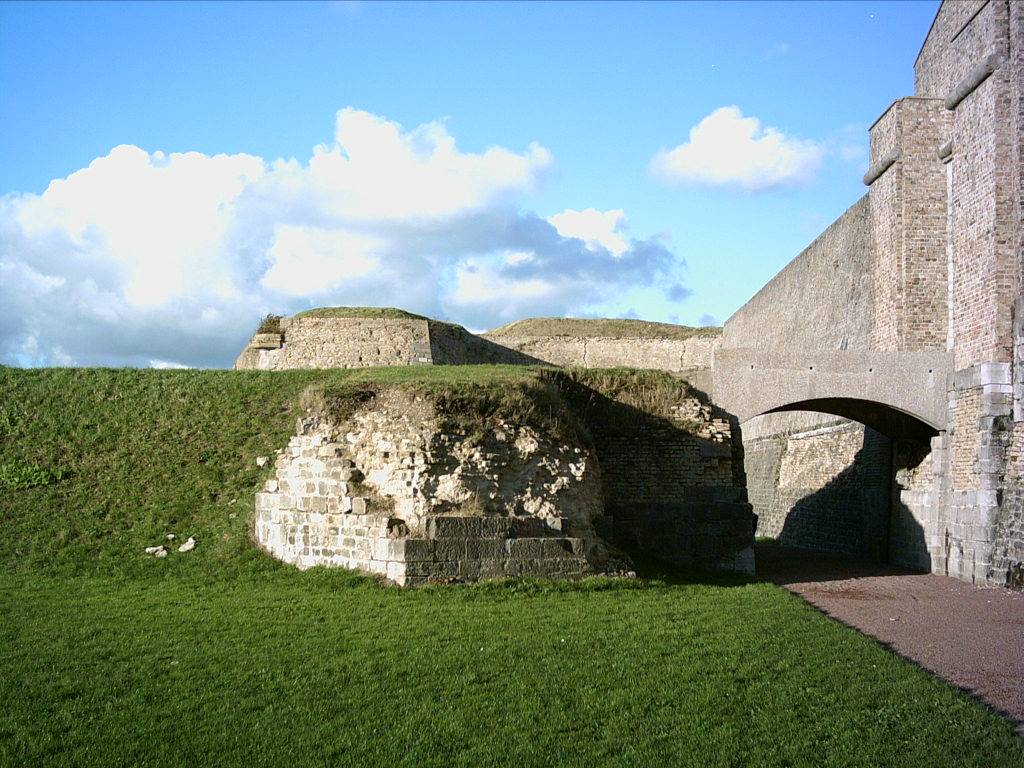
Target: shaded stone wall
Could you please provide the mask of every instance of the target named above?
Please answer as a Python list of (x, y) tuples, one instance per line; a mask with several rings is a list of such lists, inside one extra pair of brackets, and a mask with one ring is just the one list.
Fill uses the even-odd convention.
[(612, 526), (610, 533), (621, 545), (678, 564), (712, 570), (754, 571), (752, 542), (755, 522), (746, 494), (741, 441), (727, 417), (694, 393), (680, 403), (656, 413), (638, 411), (625, 404), (595, 396), (584, 413), (601, 469), (605, 516)]
[(841, 421), (809, 431), (748, 440), (745, 445), (748, 485), (754, 510), (758, 517), (758, 535), (769, 536), (789, 545), (852, 554), (880, 561), (888, 558), (888, 516), (890, 484), (891, 442), (883, 436), (858, 424)]

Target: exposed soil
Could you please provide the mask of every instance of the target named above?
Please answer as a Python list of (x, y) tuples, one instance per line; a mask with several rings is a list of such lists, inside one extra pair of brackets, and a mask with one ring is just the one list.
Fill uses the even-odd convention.
[(1016, 721), (1019, 733), (1024, 734), (1024, 592), (977, 587), (946, 576), (913, 573), (886, 565), (876, 565), (847, 558), (772, 544), (757, 544), (756, 565), (759, 577), (780, 585), (802, 597), (828, 615), (882, 642), (894, 651), (947, 680)]

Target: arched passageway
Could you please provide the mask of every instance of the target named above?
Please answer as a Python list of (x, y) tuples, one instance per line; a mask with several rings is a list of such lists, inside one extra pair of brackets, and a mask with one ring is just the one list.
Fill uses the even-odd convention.
[(757, 535), (763, 545), (768, 539), (785, 546), (849, 556), (873, 563), (893, 563), (917, 569), (928, 568), (926, 536), (917, 511), (906, 506), (907, 490), (928, 488), (931, 480), (930, 441), (938, 430), (912, 415), (884, 404), (855, 398), (821, 398), (782, 404), (741, 423), (748, 495), (758, 519)]

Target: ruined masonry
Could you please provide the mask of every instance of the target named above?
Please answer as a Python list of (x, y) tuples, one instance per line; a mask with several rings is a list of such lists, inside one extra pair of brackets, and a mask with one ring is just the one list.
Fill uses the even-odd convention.
[[(362, 476), (350, 459), (344, 458), (346, 446), (315, 434), (296, 436), (276, 461), (276, 475), (257, 496), (256, 538), (264, 548), (281, 560), (304, 568), (316, 565), (340, 566), (380, 575), (400, 585), (416, 585), (429, 581), (472, 580), (522, 575), (579, 576), (591, 571), (583, 554), (583, 539), (564, 536), (535, 518), (520, 521), (507, 517), (431, 516), (412, 533), (405, 521), (388, 512), (377, 511), (357, 489)], [(395, 456), (405, 468), (395, 478), (411, 484), (415, 465), (424, 465), (423, 454), (409, 452)]]

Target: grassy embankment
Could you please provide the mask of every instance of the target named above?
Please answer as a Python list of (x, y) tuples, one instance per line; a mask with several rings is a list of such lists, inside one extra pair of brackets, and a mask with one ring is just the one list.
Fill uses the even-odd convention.
[(488, 336), (525, 337), (529, 336), (550, 337), (582, 337), (624, 339), (655, 339), (680, 340), (698, 337), (712, 337), (720, 335), (723, 330), (719, 327), (696, 327), (631, 319), (592, 318), (545, 318), (541, 317), (515, 321), (487, 332)]
[[(345, 409), (367, 386), (408, 385), (446, 401), (451, 410), (548, 421), (552, 428), (571, 428), (572, 419), (558, 409), (558, 396), (529, 369), (468, 367), (319, 372), (134, 371), (94, 370), (0, 371), (0, 764), (7, 765), (593, 765), (1021, 765), (1024, 751), (1006, 721), (772, 585), (659, 574), (628, 584), (594, 580), (575, 585), (525, 582), (403, 591), (340, 571), (298, 572), (274, 563), (248, 542), (253, 493), (264, 475), (253, 460), (283, 446), (292, 432), (302, 393), (313, 383), (331, 407)], [(198, 537), (197, 550), (157, 560), (141, 553), (169, 533)], [(602, 387), (620, 387), (628, 374), (601, 374)], [(641, 379), (640, 392), (657, 392), (657, 377)]]

